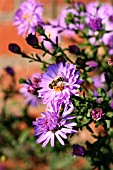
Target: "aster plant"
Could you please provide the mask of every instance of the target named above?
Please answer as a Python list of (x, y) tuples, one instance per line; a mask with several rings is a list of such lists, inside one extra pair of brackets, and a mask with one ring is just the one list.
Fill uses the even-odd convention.
[[(113, 125), (113, 119), (112, 115), (113, 111), (113, 68), (112, 70), (113, 62), (113, 6), (107, 3), (91, 2), (85, 5), (81, 2), (76, 3), (72, 0), (64, 0), (69, 4), (61, 11), (61, 15), (53, 21), (44, 22), (42, 19), (42, 5), (41, 5), (33, 0), (27, 0), (21, 4), (15, 15), (14, 24), (18, 26), (19, 34), (26, 35), (26, 42), (35, 49), (40, 50), (42, 53), (28, 55), (20, 49), (19, 45), (13, 43), (9, 45), (9, 50), (22, 56), (22, 57), (30, 60), (30, 62), (36, 61), (41, 63), (43, 72), (40, 76), (35, 75), (35, 76), (26, 80), (21, 78), (20, 81), (24, 86), (20, 89), (29, 104), (34, 104), (34, 96), (37, 102), (39, 98), (42, 100), (42, 104), (46, 104), (45, 112), (42, 112), (40, 116), (32, 122), (34, 129), (34, 134), (36, 137), (36, 144), (42, 143), (42, 147), (52, 146), (54, 152), (57, 149), (61, 150), (69, 146), (73, 147), (72, 155), (78, 157), (78, 156), (87, 158), (93, 167), (100, 170), (105, 169), (110, 169), (113, 162), (113, 151), (112, 147), (113, 131), (112, 127)], [(83, 134), (85, 127), (93, 137), (93, 141), (88, 141), (88, 134), (85, 140), (75, 140), (78, 134)], [(68, 37), (68, 41), (66, 45), (63, 44), (64, 37)], [(98, 132), (94, 134), (94, 129), (93, 125), (97, 128)], [(77, 36), (81, 41), (77, 43)], [(45, 58), (45, 56), (49, 57), (48, 62)], [(98, 128), (102, 127), (103, 131)], [(38, 38), (36, 33), (36, 32), (38, 32)]]

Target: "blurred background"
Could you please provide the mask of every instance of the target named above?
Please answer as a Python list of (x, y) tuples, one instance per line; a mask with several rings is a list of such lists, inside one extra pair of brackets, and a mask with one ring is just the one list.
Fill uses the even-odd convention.
[[(38, 116), (39, 113), (44, 110), (44, 106), (42, 106), (40, 102), (38, 108), (34, 109), (33, 107), (23, 106), (24, 100), (14, 92), (14, 98), (10, 103), (8, 99), (4, 105), (5, 109), (9, 116), (3, 126), (0, 126), (0, 130), (1, 130), (3, 134), (0, 134), (0, 142), (1, 146), (0, 151), (0, 170), (50, 170), (87, 170), (91, 168), (87, 161), (81, 158), (79, 161), (79, 158), (73, 163), (74, 158), (69, 157), (68, 154), (65, 157), (64, 163), (62, 160), (63, 154), (62, 156), (62, 152), (57, 159), (57, 153), (55, 150), (53, 156), (53, 151), (51, 151), (51, 148), (47, 148), (45, 151), (41, 149), (41, 146), (36, 145), (34, 136), (33, 135), (33, 130), (31, 126), (31, 121)], [(37, 52), (27, 44), (24, 38), (20, 35), (18, 35), (17, 30), (13, 25), (13, 17), (15, 12), (18, 8), (20, 4), (24, 0), (0, 0), (0, 75), (6, 76), (5, 82), (3, 82), (3, 86), (7, 88), (10, 81), (13, 81), (3, 72), (3, 68), (8, 67), (6, 66), (14, 67), (15, 76), (16, 82), (16, 87), (14, 83), (14, 87), (17, 91), (20, 85), (18, 81), (21, 76), (25, 78), (29, 76), (35, 72), (41, 72), (41, 65), (36, 62), (31, 63), (26, 59), (21, 58), (18, 54), (14, 54), (8, 51), (8, 43), (17, 43), (25, 53), (30, 53)], [(43, 17), (45, 21), (56, 18), (61, 10), (67, 4), (62, 0), (40, 0), (40, 3), (44, 4), (44, 10)], [(3, 95), (0, 89), (0, 112), (3, 111), (3, 103), (2, 99)], [(104, 0), (100, 2), (113, 3), (113, 0)], [(82, 2), (87, 3), (93, 1), (87, 0), (81, 0)], [(12, 113), (16, 115), (15, 117), (11, 117)], [(89, 139), (91, 142), (90, 133), (89, 135)], [(31, 120), (28, 123), (28, 117)], [(71, 152), (69, 149), (69, 153), (71, 156)], [(30, 115), (26, 115), (27, 112)], [(11, 127), (9, 124), (11, 121)], [(12, 133), (15, 136), (11, 136)], [(21, 114), (22, 114), (23, 112), (23, 118)], [(15, 130), (17, 132), (15, 135)], [(5, 132), (5, 137), (3, 136)], [(4, 137), (4, 140), (1, 138)], [(16, 117), (16, 122), (15, 120)]]

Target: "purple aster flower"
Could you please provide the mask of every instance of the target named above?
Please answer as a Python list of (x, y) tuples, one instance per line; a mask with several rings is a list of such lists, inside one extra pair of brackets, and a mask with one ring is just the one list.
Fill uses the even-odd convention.
[(41, 75), (41, 80), (40, 78), (39, 86), (43, 89), (39, 90), (40, 97), (41, 95), (43, 102), (47, 104), (54, 99), (55, 101), (69, 103), (70, 97), (72, 95), (79, 96), (78, 89), (80, 88), (80, 84), (84, 81), (80, 79), (80, 71), (76, 70), (76, 66), (67, 62), (66, 61), (64, 66), (62, 62), (58, 63), (60, 64), (52, 64), (48, 67), (46, 72)]
[(102, 24), (105, 24), (105, 28), (107, 31), (107, 22), (108, 24), (107, 20), (108, 21), (111, 14), (113, 14), (113, 7), (108, 3), (101, 3), (100, 5), (98, 1), (94, 1), (96, 2), (91, 2), (86, 5), (86, 10), (89, 16), (93, 16), (96, 17), (97, 16), (102, 19)]
[[(84, 28), (84, 26), (80, 21), (78, 16), (81, 15), (79, 16), (84, 16), (84, 12), (80, 12), (76, 11), (81, 7), (77, 5), (79, 4), (76, 3), (74, 4), (75, 8), (70, 8), (66, 7), (63, 9), (62, 10), (58, 18), (58, 22), (57, 20), (58, 25), (56, 25), (62, 29), (62, 35), (68, 37), (72, 37), (72, 39), (74, 35), (75, 37), (75, 31), (78, 30), (83, 30)], [(71, 19), (70, 15), (71, 16), (74, 17), (74, 21), (77, 23), (75, 24), (72, 23), (66, 24), (66, 18)], [(73, 30), (74, 28), (74, 32)]]
[(94, 17), (96, 18), (90, 18), (89, 23), (88, 24), (90, 28), (94, 31), (102, 30), (102, 19), (98, 17)]
[(107, 46), (108, 44), (108, 51), (109, 55), (113, 55), (113, 34), (109, 37), (108, 42)]
[(105, 112), (104, 114), (102, 108), (96, 108), (92, 110), (90, 114), (91, 114), (92, 118), (97, 121), (101, 119), (105, 114)]
[(76, 144), (77, 145), (73, 145), (73, 150), (72, 154), (73, 156), (77, 156), (84, 157), (85, 153), (84, 147), (80, 145)]
[(37, 106), (39, 98), (38, 90), (40, 89), (38, 84), (40, 80), (39, 78), (39, 74), (35, 74), (33, 75), (31, 80), (29, 79), (26, 80), (26, 83), (23, 84), (23, 87), (20, 88), (19, 91), (23, 96), (25, 98), (25, 102), (28, 104), (32, 105), (33, 106)]
[(109, 17), (109, 21), (112, 22), (113, 22), (113, 15), (112, 13)]
[[(60, 35), (58, 34), (59, 28), (55, 28), (50, 25), (44, 25), (43, 28), (45, 31), (46, 36), (51, 39), (55, 44), (56, 42), (56, 37), (58, 37), (58, 43), (60, 40)], [(43, 36), (39, 36), (39, 41), (42, 42), (43, 41), (44, 46), (48, 49), (52, 49), (53, 48), (51, 43), (49, 41), (45, 40), (45, 37)]]
[(112, 101), (110, 102), (110, 106), (113, 110), (113, 98)]
[(113, 35), (111, 35), (109, 39), (109, 48), (113, 49)]
[[(40, 143), (43, 142), (42, 147), (45, 147), (50, 140), (50, 142), (52, 147), (54, 147), (55, 143), (55, 137), (57, 138), (59, 142), (63, 145), (65, 144), (63, 140), (63, 139), (67, 139), (67, 134), (76, 133), (76, 130), (73, 130), (73, 127), (77, 125), (75, 124), (77, 123), (68, 121), (71, 120), (75, 118), (75, 116), (70, 116), (70, 114), (74, 109), (73, 105), (67, 106), (63, 108), (61, 107), (63, 106), (60, 105), (50, 103), (52, 104), (47, 108), (46, 112), (43, 112), (41, 113), (42, 117), (37, 118), (36, 121), (33, 122), (34, 128), (34, 135), (39, 137), (38, 138), (36, 141), (36, 143)], [(63, 109), (63, 110), (62, 114), (60, 111)]]
[(92, 60), (88, 61), (87, 60), (86, 65), (88, 65), (91, 69), (93, 67), (97, 68), (98, 64), (98, 63)]
[(96, 100), (97, 103), (101, 103), (102, 101), (100, 97), (99, 96), (98, 92), (95, 90), (93, 92), (94, 97), (98, 98)]
[[(108, 41), (109, 35), (109, 33), (104, 34), (103, 38), (102, 36), (97, 42), (95, 36), (98, 36), (99, 33), (98, 30), (101, 30), (103, 25), (104, 25), (103, 29), (105, 29), (107, 31), (113, 30), (113, 24), (110, 20), (110, 17), (113, 13), (113, 7), (109, 4), (105, 3), (101, 3), (101, 4), (100, 6), (99, 2), (91, 2), (86, 5), (86, 7), (87, 17), (85, 19), (87, 24), (91, 26), (92, 29), (90, 29), (88, 34), (93, 37), (89, 39), (89, 40), (91, 44), (96, 44), (94, 45), (98, 44), (103, 41)], [(91, 19), (91, 22), (90, 19), (91, 18), (94, 18), (94, 21)], [(95, 31), (96, 29), (96, 31), (94, 34), (93, 32)], [(95, 27), (95, 30), (94, 29)]]
[[(58, 22), (59, 26), (63, 28), (67, 28), (67, 24), (66, 25), (65, 18), (66, 18), (68, 13), (73, 13), (71, 14), (77, 15), (78, 14), (76, 10), (71, 8), (67, 8), (67, 7), (63, 9), (60, 14), (58, 18)], [(69, 26), (68, 24), (69, 28), (75, 28), (75, 25), (73, 24), (69, 24)]]
[(97, 88), (101, 87), (105, 87), (104, 83), (105, 81), (105, 76), (103, 72), (102, 74), (98, 76), (98, 75), (92, 77), (93, 83), (94, 81), (94, 86)]
[(84, 3), (81, 1), (79, 1), (74, 4), (76, 10), (80, 12), (82, 11), (86, 11), (86, 9)]
[(18, 34), (22, 34), (20, 35), (25, 36), (31, 33), (34, 34), (36, 33), (36, 27), (37, 25), (41, 25), (43, 24), (42, 17), (43, 7), (39, 2), (35, 2), (35, 0), (27, 0), (24, 2), (22, 2), (19, 8), (16, 12), (14, 18), (14, 25), (17, 26), (18, 32)]
[(108, 33), (104, 34), (102, 39), (104, 44), (108, 47), (108, 54), (111, 55), (113, 54), (113, 32)]

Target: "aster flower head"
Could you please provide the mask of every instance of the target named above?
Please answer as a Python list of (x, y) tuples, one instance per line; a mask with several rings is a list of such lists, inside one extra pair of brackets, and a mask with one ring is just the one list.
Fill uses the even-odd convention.
[(104, 82), (105, 84), (105, 74), (103, 73), (100, 75), (96, 75), (92, 77), (93, 83), (94, 81), (94, 86), (97, 88), (101, 87), (105, 87)]
[(86, 11), (84, 3), (82, 1), (78, 1), (78, 2), (74, 4), (74, 5), (78, 12), (79, 10), (81, 13), (81, 11), (85, 12)]
[(113, 34), (109, 37), (108, 42), (108, 51), (109, 55), (113, 55)]
[(102, 30), (102, 19), (98, 17), (93, 18), (91, 17), (88, 24), (90, 28), (94, 31)]
[(110, 33), (105, 33), (103, 36), (102, 40), (104, 44), (105, 44), (108, 49), (108, 53), (109, 55), (113, 55), (113, 32), (108, 32)]
[(85, 153), (84, 147), (80, 145), (76, 144), (77, 145), (73, 145), (73, 150), (72, 155), (75, 156), (84, 157)]
[(96, 108), (92, 110), (90, 114), (91, 114), (92, 118), (97, 121), (101, 119), (105, 114), (105, 112), (104, 114), (102, 108)]
[(65, 62), (64, 66), (63, 64), (61, 61), (59, 64), (52, 64), (48, 67), (46, 72), (42, 74), (40, 79), (39, 86), (43, 89), (39, 90), (40, 97), (41, 95), (43, 102), (44, 103), (48, 104), (50, 102), (54, 99), (56, 102), (63, 103), (61, 102), (69, 103), (70, 99), (70, 98), (72, 95), (79, 96), (78, 89), (80, 88), (80, 84), (83, 82), (80, 78), (80, 73), (77, 69), (76, 71), (76, 65), (70, 64), (67, 62)]
[[(65, 21), (66, 17), (70, 15), (68, 14), (73, 14), (70, 16), (78, 14), (77, 13), (77, 11), (73, 9), (69, 8), (68, 9), (67, 7), (63, 9), (60, 14), (58, 18), (58, 22), (59, 26), (63, 28), (67, 28), (67, 26), (66, 22)], [(75, 28), (75, 25), (73, 24), (69, 24), (69, 26), (68, 24), (69, 28)]]
[[(65, 30), (63, 31), (68, 31), (68, 35), (70, 30), (70, 37), (72, 33), (72, 38), (73, 36), (73, 30), (71, 29), (74, 29), (74, 31), (79, 29), (83, 29), (84, 28), (83, 24), (79, 21), (79, 17), (77, 16), (81, 15), (79, 16), (84, 16), (84, 12), (79, 12), (77, 11), (79, 7), (76, 2), (75, 5), (74, 3), (75, 8), (69, 8), (65, 7), (61, 12), (58, 18), (58, 26), (62, 28), (63, 29)], [(75, 24), (74, 24), (70, 21), (73, 21), (77, 23)]]
[(109, 3), (100, 3), (97, 1), (93, 2), (91, 2), (86, 5), (86, 13), (87, 11), (88, 15), (93, 16), (97, 16), (102, 19), (102, 23), (105, 24), (106, 24), (105, 27), (106, 27), (107, 23), (109, 22), (107, 22), (110, 16), (113, 12), (112, 10), (113, 8)]
[(86, 65), (88, 65), (91, 69), (93, 67), (97, 68), (98, 64), (96, 61), (92, 60), (88, 61), (87, 60)]
[[(100, 42), (105, 41), (107, 41), (109, 37), (107, 32), (106, 34), (105, 34), (96, 41), (95, 35), (96, 36), (100, 35), (99, 34), (99, 30), (100, 30), (104, 29), (102, 30), (108, 31), (113, 30), (113, 24), (110, 20), (110, 17), (113, 13), (113, 7), (108, 3), (101, 3), (101, 4), (97, 1), (95, 2), (91, 2), (86, 5), (86, 15), (87, 13), (85, 20), (86, 22), (89, 26), (91, 28), (88, 33), (91, 37), (92, 36), (89, 40), (91, 44), (93, 44), (98, 45)], [(106, 35), (105, 38), (104, 38), (104, 35)], [(104, 41), (103, 39), (103, 38), (106, 39)]]
[(110, 102), (110, 106), (113, 110), (113, 98), (112, 101)]
[[(72, 128), (77, 125), (75, 124), (77, 123), (68, 121), (71, 120), (75, 119), (75, 116), (71, 116), (70, 114), (74, 109), (73, 105), (67, 106), (69, 107), (65, 106), (64, 107), (63, 109), (62, 106), (58, 104), (54, 104), (52, 102), (50, 106), (49, 104), (49, 108), (47, 108), (46, 112), (42, 112), (41, 115), (42, 117), (37, 118), (36, 121), (33, 122), (34, 130), (34, 135), (39, 137), (38, 138), (36, 141), (36, 143), (40, 143), (43, 142), (42, 147), (45, 147), (50, 140), (50, 142), (52, 147), (54, 147), (55, 143), (55, 138), (57, 138), (59, 142), (63, 145), (65, 145), (63, 139), (67, 139), (67, 134), (77, 133), (75, 132), (77, 131)], [(63, 110), (63, 111), (60, 110), (64, 109)]]
[(113, 14), (109, 16), (109, 21), (113, 22)]
[(113, 33), (109, 38), (109, 48), (113, 49)]
[[(58, 34), (59, 28), (55, 28), (50, 25), (46, 25), (46, 23), (43, 27), (43, 29), (47, 37), (51, 39), (54, 43), (56, 43), (56, 39), (58, 36), (58, 43), (60, 40), (60, 35)], [(51, 42), (50, 42), (44, 39), (46, 38), (43, 36), (39, 36), (39, 41), (42, 42), (43, 41), (44, 46), (48, 49), (52, 49), (53, 48)]]
[(19, 8), (16, 12), (14, 18), (14, 25), (17, 26), (18, 32), (18, 34), (21, 34), (23, 36), (30, 34), (30, 33), (35, 34), (36, 32), (36, 26), (39, 25), (43, 25), (42, 17), (43, 7), (39, 2), (35, 2), (35, 0), (27, 0), (23, 2), (22, 2)]
[(39, 74), (34, 74), (31, 79), (32, 80), (28, 79), (27, 78), (26, 83), (22, 84), (24, 85), (19, 89), (19, 91), (23, 96), (25, 98), (25, 102), (28, 104), (32, 105), (33, 106), (37, 106), (39, 100), (39, 96), (38, 91), (40, 89), (38, 84), (40, 80), (39, 78)]

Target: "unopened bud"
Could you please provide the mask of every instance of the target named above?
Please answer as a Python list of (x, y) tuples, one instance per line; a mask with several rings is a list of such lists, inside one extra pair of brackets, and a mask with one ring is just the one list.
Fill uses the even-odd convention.
[(9, 50), (14, 53), (21, 54), (21, 49), (18, 45), (14, 43), (10, 43), (8, 47)]
[(27, 43), (32, 46), (33, 46), (33, 47), (38, 45), (38, 40), (36, 36), (31, 34), (30, 33), (26, 39)]
[(69, 52), (73, 54), (80, 54), (80, 49), (75, 45), (70, 45), (69, 48)]

